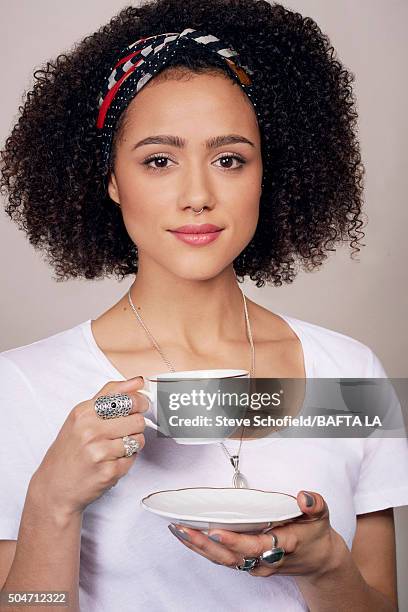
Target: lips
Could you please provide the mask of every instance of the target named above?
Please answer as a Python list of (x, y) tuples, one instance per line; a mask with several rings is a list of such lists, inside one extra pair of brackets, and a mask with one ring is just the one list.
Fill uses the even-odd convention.
[(222, 230), (223, 228), (217, 226), (212, 224), (190, 224), (188, 225), (184, 225), (177, 228), (173, 230), (168, 230), (170, 231), (185, 234), (207, 234), (217, 232)]
[(224, 229), (212, 224), (191, 225), (191, 224), (182, 226), (174, 230), (168, 230), (178, 239), (187, 244), (195, 246), (203, 246), (213, 242), (218, 238)]

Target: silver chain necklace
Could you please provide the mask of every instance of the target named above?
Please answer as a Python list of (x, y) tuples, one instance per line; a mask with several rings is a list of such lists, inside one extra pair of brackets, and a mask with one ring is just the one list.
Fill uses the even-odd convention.
[[(228, 451), (223, 442), (219, 443), (226, 454), (234, 470), (233, 478), (232, 480), (234, 488), (248, 488), (249, 486), (245, 476), (240, 472), (239, 467), (240, 454), (243, 440), (243, 435), (245, 427), (243, 425), (239, 448), (237, 454), (231, 455)], [(138, 321), (142, 326), (151, 341), (153, 346), (158, 352), (172, 373), (176, 371), (174, 367), (164, 354), (162, 350), (134, 306), (129, 287), (128, 294), (129, 303)], [(251, 351), (251, 358), (250, 377), (255, 377), (255, 351), (249, 318), (246, 300), (246, 297), (240, 288), (243, 298), (246, 328)]]

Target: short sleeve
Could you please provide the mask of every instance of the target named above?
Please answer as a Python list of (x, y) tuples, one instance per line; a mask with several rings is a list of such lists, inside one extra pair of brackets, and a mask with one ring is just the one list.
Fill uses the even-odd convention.
[[(363, 440), (363, 457), (358, 481), (354, 496), (355, 511), (357, 515), (381, 510), (390, 507), (395, 507), (408, 505), (408, 445), (406, 436), (401, 429), (399, 437), (387, 437), (387, 434), (377, 437), (368, 437)], [(378, 357), (373, 352), (370, 378), (388, 378), (386, 373)], [(388, 410), (399, 411), (402, 420), (401, 408), (399, 402), (392, 401)]]
[(21, 517), (30, 480), (37, 467), (34, 455), (30, 446), (30, 440), (24, 415), (27, 410), (33, 410), (35, 401), (30, 387), (17, 366), (5, 356), (0, 353), (0, 381), (1, 389), (0, 412), (0, 429), (1, 433), (0, 456), (0, 539), (17, 539)]

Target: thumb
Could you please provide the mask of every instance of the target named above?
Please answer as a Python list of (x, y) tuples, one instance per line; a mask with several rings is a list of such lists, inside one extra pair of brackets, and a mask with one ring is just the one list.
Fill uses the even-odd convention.
[(319, 494), (315, 492), (308, 491), (302, 490), (297, 495), (297, 500), (299, 507), (303, 513), (311, 517), (316, 518), (320, 518), (328, 514), (328, 507), (323, 497)]

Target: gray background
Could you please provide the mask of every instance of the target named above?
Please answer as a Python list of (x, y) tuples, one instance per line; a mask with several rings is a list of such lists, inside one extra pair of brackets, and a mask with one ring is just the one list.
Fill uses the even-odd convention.
[[(380, 358), (389, 376), (402, 378), (408, 376), (407, 353), (407, 326), (408, 299), (406, 265), (408, 246), (407, 170), (408, 166), (406, 104), (407, 94), (406, 71), (408, 4), (405, 0), (330, 0), (289, 0), (283, 5), (313, 18), (330, 38), (339, 58), (356, 76), (354, 86), (359, 112), (359, 134), (366, 171), (365, 210), (369, 220), (358, 263), (350, 260), (346, 247), (332, 254), (321, 270), (313, 273), (300, 273), (292, 286), (257, 288), (248, 280), (243, 288), (249, 297), (268, 308), (333, 329), (351, 336), (370, 346)], [(123, 295), (134, 277), (120, 283), (114, 280), (54, 282), (50, 269), (3, 212), (0, 216), (2, 298), (0, 303), (1, 325), (0, 350), (26, 344), (72, 326), (89, 318), (95, 318)], [(131, 3), (118, 0), (72, 0), (66, 2), (51, 0), (3, 0), (1, 4), (0, 43), (2, 62), (2, 85), (0, 136), (3, 142), (14, 122), (23, 91), (31, 89), (32, 71), (108, 21), (118, 10)], [(400, 611), (408, 610), (408, 582), (404, 581), (402, 568), (408, 566), (408, 507), (396, 510)]]

